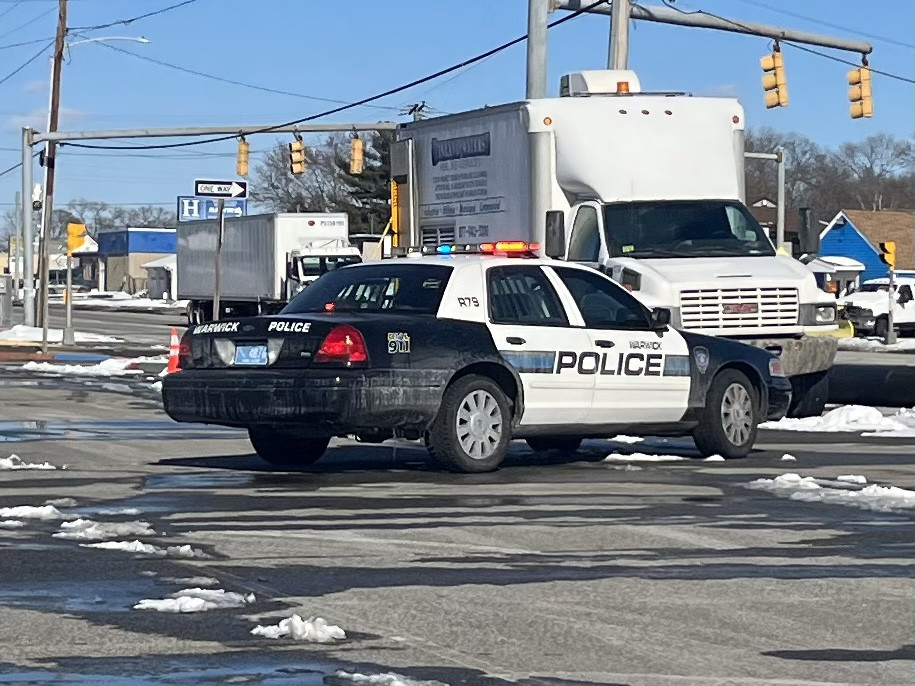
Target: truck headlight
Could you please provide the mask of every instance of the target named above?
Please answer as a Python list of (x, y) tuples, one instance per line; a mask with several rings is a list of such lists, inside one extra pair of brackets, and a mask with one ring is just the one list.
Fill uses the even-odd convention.
[(815, 315), (817, 323), (832, 323), (836, 321), (836, 307), (832, 305), (828, 305), (824, 306), (817, 306)]
[(800, 306), (800, 324), (803, 326), (815, 326), (819, 325), (832, 324), (836, 322), (836, 304), (821, 305), (817, 304), (806, 304)]

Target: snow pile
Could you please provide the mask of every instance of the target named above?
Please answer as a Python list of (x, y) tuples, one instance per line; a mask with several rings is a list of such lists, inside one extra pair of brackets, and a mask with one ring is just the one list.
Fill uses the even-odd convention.
[(128, 368), (135, 363), (133, 359), (127, 358), (110, 358), (93, 365), (59, 364), (31, 361), (26, 363), (22, 368), (27, 371), (63, 375), (94, 377), (111, 377), (140, 375), (145, 373), (141, 370)]
[(187, 613), (207, 611), (215, 609), (222, 609), (242, 607), (247, 604), (254, 603), (256, 599), (253, 593), (245, 595), (218, 589), (189, 588), (177, 592), (164, 599), (142, 599), (135, 605), (133, 609), (172, 613)]
[(725, 461), (725, 457), (715, 454), (717, 455), (712, 455), (704, 459), (703, 461), (708, 462), (721, 462)]
[(169, 577), (167, 578), (163, 578), (163, 581), (174, 583), (186, 586), (193, 586), (197, 587), (210, 586), (215, 586), (220, 583), (218, 579), (204, 576), (194, 576), (196, 577), (180, 578)]
[(138, 508), (121, 508), (119, 509), (100, 509), (95, 512), (101, 515), (114, 515), (133, 516), (141, 514), (142, 510)]
[(893, 417), (885, 417), (878, 408), (856, 405), (849, 405), (836, 408), (818, 417), (796, 418), (783, 418), (779, 420), (761, 423), (759, 428), (787, 431), (820, 432), (880, 432), (873, 435), (885, 435), (885, 432), (899, 432), (912, 428), (915, 433), (915, 427), (910, 427), (900, 421), (899, 414)]
[[(20, 506), (0, 508), (0, 517), (4, 518), (21, 519), (33, 519), (51, 521), (49, 520), (66, 519), (69, 517), (52, 505), (34, 506)], [(61, 526), (67, 526), (69, 522), (64, 522)]]
[(161, 549), (153, 545), (143, 543), (139, 540), (129, 541), (109, 541), (87, 544), (80, 544), (81, 547), (96, 548), (110, 550), (118, 550), (128, 552), (147, 554), (160, 554), (165, 552)]
[(687, 457), (674, 455), (659, 455), (638, 453), (628, 454), (612, 453), (605, 458), (603, 462), (664, 462), (683, 461), (688, 459)]
[(156, 535), (154, 531), (147, 522), (141, 521), (114, 523), (107, 523), (82, 518), (69, 522), (62, 522), (61, 531), (52, 535), (57, 538), (76, 540), (95, 540), (117, 538), (124, 536), (137, 536)]
[(87, 293), (73, 293), (73, 307), (86, 309), (141, 310), (170, 310), (187, 308), (188, 300), (173, 301), (161, 300), (126, 293), (122, 291), (102, 291), (94, 290)]
[(369, 684), (373, 686), (446, 686), (440, 682), (426, 680), (420, 681), (411, 679), (407, 677), (393, 672), (374, 674), (363, 674), (356, 672), (349, 672), (342, 670), (338, 670), (334, 675), (337, 679), (350, 681), (361, 684)]
[(20, 520), (9, 519), (0, 520), (0, 529), (12, 529), (21, 528), (25, 526), (25, 522)]
[(639, 437), (620, 434), (613, 437), (609, 440), (614, 442), (628, 444), (633, 444), (643, 442), (645, 438)]
[(45, 505), (51, 505), (57, 507), (75, 507), (78, 503), (75, 499), (68, 497), (61, 498), (51, 499), (45, 501)]
[[(15, 325), (11, 329), (0, 331), (0, 341), (31, 342), (41, 342), (43, 333), (41, 327), (30, 327), (23, 325)], [(74, 343), (107, 343), (124, 342), (120, 339), (97, 334), (78, 332), (74, 332)], [(48, 343), (61, 343), (63, 333), (61, 329), (48, 329)]]
[(165, 554), (170, 557), (193, 558), (208, 558), (209, 556), (201, 550), (193, 548), (189, 545), (181, 545), (179, 546), (170, 546), (165, 549)]
[(794, 456), (786, 453), (779, 459), (782, 461), (795, 461), (798, 459)]
[[(807, 476), (803, 477), (795, 473), (787, 473), (772, 479), (760, 478), (746, 485), (746, 488), (769, 491), (798, 501), (848, 505), (878, 512), (890, 512), (906, 509), (915, 509), (915, 491), (900, 488), (892, 486), (886, 487), (872, 484), (860, 489), (856, 488), (860, 481), (843, 488), (835, 488), (822, 485), (830, 483)], [(849, 483), (847, 479), (837, 483)]]
[(871, 436), (887, 437), (910, 438), (915, 437), (915, 408), (909, 409), (901, 409), (889, 419), (898, 423), (900, 427), (896, 429), (887, 431), (883, 430), (875, 432), (866, 432), (861, 435), (866, 437)]
[(836, 477), (837, 482), (838, 481), (863, 485), (867, 483), (867, 479), (862, 475), (840, 475)]
[(6, 458), (0, 458), (0, 470), (56, 470), (57, 467), (47, 462), (41, 463), (30, 463), (24, 462), (17, 454), (12, 454)]
[(290, 617), (282, 620), (276, 625), (267, 626), (259, 625), (249, 632), (254, 635), (259, 635), (273, 639), (287, 636), (294, 639), (317, 643), (329, 643), (346, 638), (345, 632), (338, 626), (329, 624), (323, 619), (319, 617), (313, 617), (305, 621), (298, 614), (294, 614)]
[(886, 345), (881, 338), (869, 337), (867, 338), (849, 338), (839, 339), (837, 349), (847, 351), (886, 352), (907, 352), (911, 351), (915, 352), (915, 341), (911, 340), (898, 340), (896, 344)]

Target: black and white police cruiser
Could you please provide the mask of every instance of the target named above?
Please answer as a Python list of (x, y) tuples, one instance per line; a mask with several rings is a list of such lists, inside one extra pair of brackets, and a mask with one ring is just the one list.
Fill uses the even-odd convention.
[(312, 464), (323, 456), (332, 437), (354, 435), (361, 441), (378, 442), (394, 437), (424, 439), (433, 458), (446, 468), (467, 473), (498, 469), (511, 439), (524, 438), (533, 450), (575, 450), (584, 438), (609, 437), (621, 432), (658, 435), (692, 435), (702, 455), (744, 456), (753, 448), (759, 421), (784, 417), (790, 401), (790, 385), (773, 353), (736, 342), (672, 330), (667, 309), (649, 310), (623, 288), (592, 268), (535, 256), (539, 246), (511, 243), (423, 248), (404, 258), (347, 266), (325, 274), (296, 296), (280, 314), (197, 325), (186, 332), (180, 343), (180, 370), (163, 379), (165, 411), (176, 420), (246, 428), (256, 452), (271, 464), (288, 467)]

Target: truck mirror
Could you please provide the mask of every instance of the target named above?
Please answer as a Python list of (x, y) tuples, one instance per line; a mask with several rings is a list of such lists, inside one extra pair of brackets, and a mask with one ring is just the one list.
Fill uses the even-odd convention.
[(545, 253), (548, 257), (555, 258), (563, 258), (565, 254), (566, 243), (565, 238), (565, 227), (564, 212), (560, 210), (551, 210), (546, 212), (545, 231)]
[(820, 249), (820, 236), (816, 225), (812, 220), (810, 208), (800, 208), (799, 211), (801, 222), (799, 233), (799, 248), (801, 253), (812, 254), (817, 254)]
[(671, 310), (667, 308), (658, 307), (651, 310), (651, 321), (652, 329), (657, 330), (665, 330), (670, 325), (671, 319)]

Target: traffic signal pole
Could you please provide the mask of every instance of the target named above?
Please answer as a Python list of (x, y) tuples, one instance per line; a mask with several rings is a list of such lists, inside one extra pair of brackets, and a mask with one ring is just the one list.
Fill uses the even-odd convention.
[(887, 320), (888, 318), (888, 324), (885, 341), (886, 345), (891, 345), (896, 343), (896, 336), (894, 328), (894, 308), (896, 300), (895, 285), (895, 270), (892, 266), (889, 270), (889, 290), (888, 295), (889, 299)]

